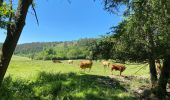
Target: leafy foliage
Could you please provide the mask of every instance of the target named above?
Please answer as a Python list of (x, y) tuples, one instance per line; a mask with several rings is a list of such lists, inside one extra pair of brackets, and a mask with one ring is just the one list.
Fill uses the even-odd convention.
[(13, 17), (14, 13), (14, 9), (13, 11), (11, 8), (12, 5), (8, 4), (7, 2), (3, 2), (3, 3), (0, 7), (0, 28), (6, 29), (8, 24), (12, 22), (7, 21), (8, 18), (12, 15)]
[[(113, 31), (112, 30), (112, 35), (108, 36), (110, 38), (102, 38), (102, 41), (105, 41), (105, 45), (104, 43), (97, 43), (97, 45), (93, 47), (95, 48), (94, 51), (94, 55), (101, 54), (102, 54), (101, 58), (110, 58), (124, 60), (143, 61), (147, 59), (149, 59), (152, 53), (156, 59), (161, 58), (170, 53), (169, 52), (170, 47), (169, 44), (169, 40), (170, 35), (169, 24), (168, 20), (170, 19), (169, 14), (167, 11), (170, 9), (168, 5), (170, 5), (170, 2), (161, 0), (162, 1), (152, 0), (104, 0), (105, 5), (105, 9), (110, 12), (114, 12), (115, 8), (121, 6), (122, 4), (127, 6), (127, 8), (124, 13), (125, 13), (125, 18), (118, 26), (112, 27)], [(112, 49), (111, 52), (106, 49)], [(108, 54), (108, 57), (104, 56)], [(101, 46), (103, 44), (105, 47)], [(112, 44), (109, 46), (107, 45)], [(105, 49), (100, 49), (103, 48)]]

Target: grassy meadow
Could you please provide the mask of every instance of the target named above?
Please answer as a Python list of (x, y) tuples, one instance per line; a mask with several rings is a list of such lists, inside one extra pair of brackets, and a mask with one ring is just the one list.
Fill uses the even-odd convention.
[(127, 69), (121, 74), (126, 77), (120, 77), (118, 71), (114, 71), (111, 74), (110, 68), (104, 70), (103, 66), (102, 66), (101, 62), (97, 61), (93, 61), (93, 65), (91, 71), (86, 70), (85, 72), (79, 68), (79, 60), (75, 60), (73, 64), (68, 64), (67, 60), (61, 62), (63, 63), (54, 63), (51, 61), (31, 60), (25, 57), (13, 56), (12, 60), (9, 67), (7, 71), (6, 77), (0, 90), (0, 97), (3, 100), (22, 100), (20, 99), (29, 100), (132, 100), (139, 97), (139, 94), (135, 92), (140, 88), (144, 86), (148, 86), (149, 82), (149, 70), (147, 64), (131, 63), (126, 64)]

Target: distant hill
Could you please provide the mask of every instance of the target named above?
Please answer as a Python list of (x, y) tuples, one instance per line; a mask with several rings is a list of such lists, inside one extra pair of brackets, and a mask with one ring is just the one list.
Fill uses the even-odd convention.
[(96, 42), (97, 39), (93, 38), (86, 38), (82, 39), (75, 41), (56, 42), (42, 42), (26, 43), (17, 45), (17, 46), (14, 53), (16, 55), (30, 57), (34, 59), (42, 59), (47, 60), (52, 58), (55, 57), (62, 59), (84, 59), (90, 56), (90, 48), (93, 43)]
[(15, 50), (14, 54), (19, 55), (28, 55), (28, 54), (41, 52), (44, 48), (51, 48), (57, 46), (55, 45), (62, 43), (60, 42), (36, 42), (32, 43), (26, 43), (17, 45), (16, 49)]

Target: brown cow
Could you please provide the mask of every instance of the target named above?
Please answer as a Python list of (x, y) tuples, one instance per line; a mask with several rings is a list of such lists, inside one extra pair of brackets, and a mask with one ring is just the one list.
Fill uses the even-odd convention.
[(52, 62), (55, 63), (63, 63), (61, 61), (56, 58), (52, 58)]
[(54, 64), (55, 63), (63, 63), (59, 60), (52, 60)]
[(89, 70), (90, 72), (93, 62), (89, 60), (86, 61), (80, 61), (80, 68), (86, 70), (84, 69), (89, 68)]
[(113, 64), (111, 68), (111, 73), (113, 70), (118, 71), (116, 70), (120, 71), (120, 75), (121, 77), (121, 73), (127, 68), (123, 65), (121, 64)]

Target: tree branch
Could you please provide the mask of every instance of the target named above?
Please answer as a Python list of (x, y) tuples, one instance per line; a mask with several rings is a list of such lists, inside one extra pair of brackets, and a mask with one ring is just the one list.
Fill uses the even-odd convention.
[(35, 15), (36, 20), (39, 27), (39, 22), (37, 14), (35, 9), (34, 6), (33, 1), (31, 5), (32, 7), (32, 9)]

